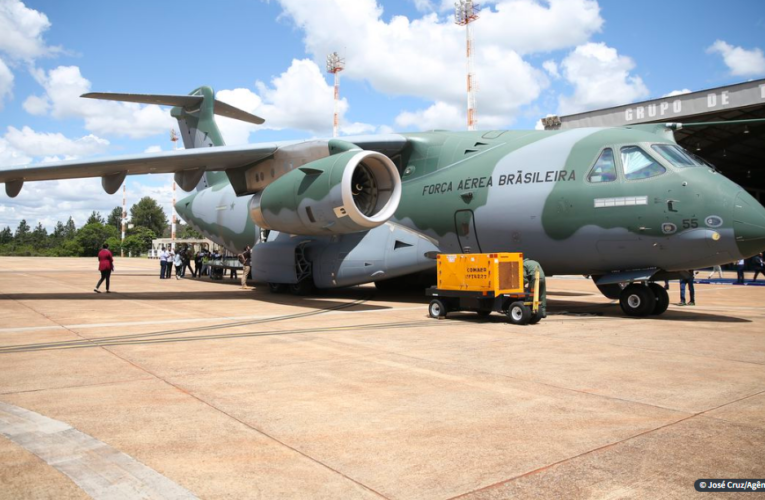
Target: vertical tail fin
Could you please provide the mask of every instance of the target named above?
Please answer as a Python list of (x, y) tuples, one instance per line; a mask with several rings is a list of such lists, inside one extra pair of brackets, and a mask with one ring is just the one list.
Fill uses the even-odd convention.
[[(193, 91), (188, 95), (195, 96), (201, 96), (202, 100), (196, 106), (176, 106), (171, 109), (171, 114), (178, 122), (184, 146), (187, 149), (218, 146), (224, 146), (225, 142), (214, 119), (215, 104), (213, 88), (206, 86), (202, 86)], [(224, 172), (205, 172), (196, 186), (197, 191), (228, 179)]]

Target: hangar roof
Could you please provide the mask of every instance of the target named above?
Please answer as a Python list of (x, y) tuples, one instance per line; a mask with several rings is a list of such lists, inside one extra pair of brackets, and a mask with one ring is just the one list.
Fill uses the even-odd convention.
[[(765, 119), (765, 78), (738, 84), (705, 90), (566, 116), (562, 116), (557, 120), (546, 120), (546, 128), (562, 128), (620, 126), (643, 123), (678, 122), (682, 123), (723, 121), (753, 119)], [(744, 125), (709, 125), (682, 129), (675, 132), (676, 141), (685, 147), (718, 167), (725, 176), (759, 195), (761, 203), (765, 197), (765, 123)]]

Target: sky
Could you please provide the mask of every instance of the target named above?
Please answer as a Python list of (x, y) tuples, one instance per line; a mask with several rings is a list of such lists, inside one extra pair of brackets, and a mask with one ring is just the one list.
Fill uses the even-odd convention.
[[(325, 55), (336, 50), (346, 61), (340, 84), (340, 135), (447, 129), (466, 130), (465, 29), (453, 23), (453, 0), (184, 0), (108, 2), (101, 0), (0, 0), (0, 170), (59, 160), (171, 150), (170, 130), (177, 127), (167, 108), (79, 99), (87, 91), (174, 94), (185, 94), (202, 84), (214, 87), (217, 98), (267, 119), (259, 126), (217, 118), (227, 145), (332, 136), (333, 79), (325, 70)], [(765, 2), (754, 0), (494, 0), (482, 2), (479, 18), (474, 24), (478, 130), (536, 128), (542, 116), (568, 114), (722, 86), (765, 77)], [(94, 209), (105, 215), (122, 202), (122, 192), (107, 196), (98, 178), (28, 183), (16, 199), (0, 191), (0, 226), (15, 229), (23, 218), (33, 227), (40, 221), (49, 230), (72, 215), (79, 228)], [(143, 196), (155, 197), (170, 215), (172, 175), (129, 176), (126, 193), (129, 207)]]

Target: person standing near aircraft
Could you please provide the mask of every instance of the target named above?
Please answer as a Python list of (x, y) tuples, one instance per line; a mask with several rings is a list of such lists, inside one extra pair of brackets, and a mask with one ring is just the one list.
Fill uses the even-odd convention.
[(743, 258), (738, 260), (736, 264), (737, 268), (737, 279), (736, 283), (739, 284), (744, 284), (745, 276), (744, 277), (745, 262), (745, 258), (744, 260)]
[(109, 244), (104, 244), (98, 255), (99, 266), (99, 270), (101, 274), (101, 277), (93, 291), (99, 293), (101, 293), (99, 289), (104, 280), (106, 283), (106, 293), (110, 293), (110, 275), (114, 268), (113, 261), (113, 256), (111, 252), (108, 248)]
[(175, 264), (176, 280), (180, 279), (182, 277), (183, 269), (183, 261), (182, 250), (180, 250), (174, 255), (173, 262), (174, 266)]
[[(523, 263), (524, 281), (524, 286), (530, 294), (538, 287), (539, 293), (539, 312), (532, 316), (530, 324), (534, 324), (546, 317), (546, 284), (545, 275), (541, 266), (538, 262), (530, 259), (524, 259)], [(536, 271), (539, 270), (539, 278), (537, 283), (536, 279)]]
[(753, 257), (753, 262), (755, 266), (755, 273), (752, 282), (756, 282), (757, 277), (761, 272), (765, 277), (765, 259), (762, 252), (761, 253)]
[(242, 272), (241, 283), (241, 288), (248, 290), (252, 288), (247, 285), (247, 279), (249, 278), (251, 269), (251, 249), (249, 245), (244, 248), (244, 250), (238, 257), (243, 266)]
[[(695, 277), (695, 272), (691, 271), (691, 274), (689, 278), (680, 280), (680, 303), (677, 305), (684, 306), (695, 306), (695, 291), (694, 287)], [(690, 296), (690, 301), (686, 305), (685, 292), (687, 284)]]
[(160, 279), (165, 279), (167, 262), (168, 254), (165, 247), (163, 245), (159, 253), (160, 267)]

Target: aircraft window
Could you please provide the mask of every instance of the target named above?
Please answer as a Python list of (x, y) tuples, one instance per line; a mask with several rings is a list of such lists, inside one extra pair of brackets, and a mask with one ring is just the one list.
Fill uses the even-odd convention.
[(666, 169), (640, 148), (636, 146), (621, 147), (621, 159), (624, 170), (625, 178), (629, 180), (638, 180), (653, 177), (665, 173)]
[(701, 162), (700, 162), (690, 153), (679, 146), (666, 144), (655, 144), (651, 147), (674, 166), (683, 168), (684, 167), (693, 167), (706, 166)]
[(614, 157), (612, 149), (608, 148), (602, 152), (588, 176), (588, 181), (593, 183), (608, 182), (616, 180), (617, 175), (614, 161)]

